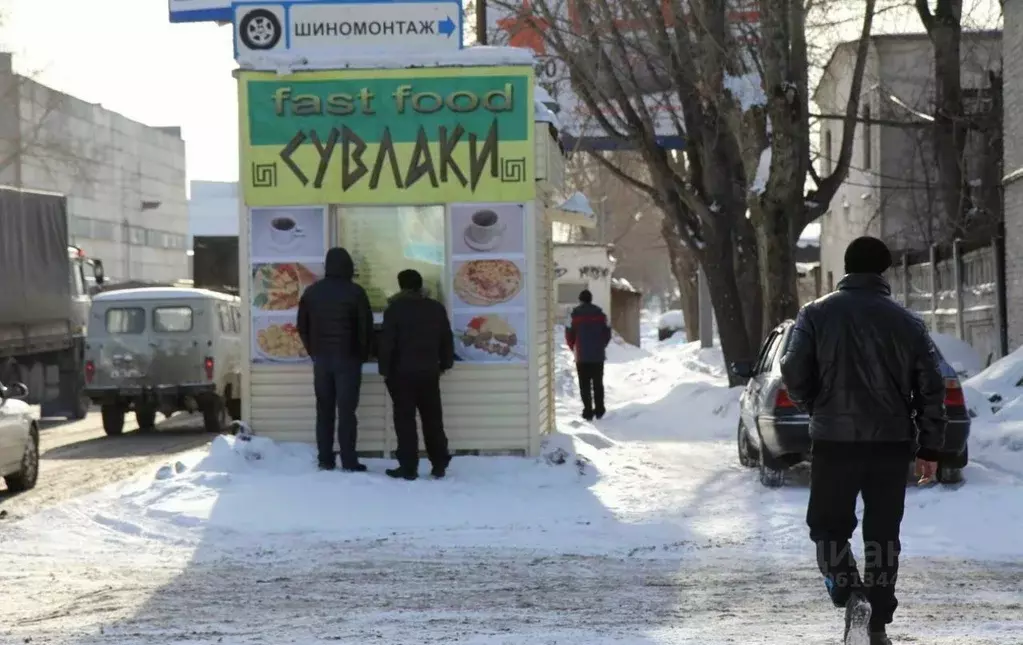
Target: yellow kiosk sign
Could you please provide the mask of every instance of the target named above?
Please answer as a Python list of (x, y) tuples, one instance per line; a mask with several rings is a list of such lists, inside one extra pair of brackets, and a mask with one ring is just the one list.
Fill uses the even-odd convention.
[(532, 69), (525, 67), (498, 67), (310, 72), (281, 76), (272, 73), (242, 72), (240, 79), (242, 181), (248, 206), (320, 204), (423, 204), (478, 201), (493, 202), (524, 202), (534, 198), (533, 97)]

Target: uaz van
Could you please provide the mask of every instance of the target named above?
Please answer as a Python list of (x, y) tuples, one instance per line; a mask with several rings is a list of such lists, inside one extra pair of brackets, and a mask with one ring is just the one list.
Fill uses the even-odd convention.
[(117, 290), (98, 294), (93, 299), (88, 327), (85, 355), (86, 393), (93, 402), (100, 405), (106, 435), (122, 434), (125, 414), (133, 410), (140, 430), (147, 431), (154, 429), (157, 411), (168, 417), (178, 411), (201, 412), (207, 431), (218, 432), (230, 422), (229, 417), (240, 418), (240, 385), (242, 352), (240, 298), (197, 288), (148, 287)]

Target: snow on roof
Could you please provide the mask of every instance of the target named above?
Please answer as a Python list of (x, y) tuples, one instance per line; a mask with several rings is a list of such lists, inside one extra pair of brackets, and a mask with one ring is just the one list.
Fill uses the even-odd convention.
[(441, 67), (494, 66), (517, 65), (534, 65), (533, 51), (518, 47), (474, 46), (455, 51), (426, 53), (396, 52), (392, 50), (366, 51), (355, 54), (326, 56), (313, 58), (294, 53), (267, 53), (261, 54), (239, 53), (238, 63), (242, 69), (249, 70), (275, 71), (281, 75), (299, 71), (343, 69), (395, 69)]
[(618, 277), (612, 277), (611, 282), (612, 289), (613, 288), (634, 293), (639, 293), (641, 292), (632, 285), (626, 279)]
[(143, 287), (101, 292), (92, 297), (94, 302), (119, 301), (163, 300), (167, 299), (182, 298), (211, 297), (223, 300), (239, 300), (235, 296), (200, 288), (176, 287)]

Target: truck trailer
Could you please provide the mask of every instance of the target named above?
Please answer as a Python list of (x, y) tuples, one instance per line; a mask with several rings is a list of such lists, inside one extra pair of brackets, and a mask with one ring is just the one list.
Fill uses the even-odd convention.
[(87, 272), (99, 286), (104, 280), (102, 260), (87, 257), (83, 249), (69, 244), (67, 198), (59, 194), (0, 186), (0, 271), (5, 283), (0, 295), (0, 382), (22, 382), (28, 386), (28, 403), (41, 405), (41, 416), (81, 419), (89, 412), (89, 400), (84, 393), (84, 349), (91, 298), (86, 277)]

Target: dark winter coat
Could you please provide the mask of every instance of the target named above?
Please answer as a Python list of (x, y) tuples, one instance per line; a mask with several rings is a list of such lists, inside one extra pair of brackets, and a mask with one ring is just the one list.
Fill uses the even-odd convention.
[(378, 350), (379, 370), (383, 377), (399, 375), (435, 375), (452, 368), (454, 361), (454, 346), (451, 326), (444, 305), (416, 291), (403, 291), (390, 299), (384, 315)]
[(799, 314), (781, 362), (781, 371), (790, 398), (811, 414), (810, 435), (815, 441), (838, 442), (919, 442), (918, 457), (933, 460), (943, 447), (946, 418), (944, 403), (945, 389), (937, 354), (923, 321), (890, 297), (890, 285), (877, 274), (848, 274), (838, 283), (838, 290), (803, 307)]
[(300, 299), (297, 324), (299, 334), (309, 356), (313, 358), (355, 359), (365, 363), (369, 358), (373, 336), (373, 324), (372, 313), (368, 297), (364, 289), (353, 282), (354, 264), (348, 252), (342, 248), (332, 248), (327, 253), (325, 263), (325, 277), (307, 288)]
[(573, 309), (569, 325), (565, 331), (566, 342), (573, 351), (577, 363), (603, 363), (606, 359), (606, 347), (610, 342), (612, 335), (606, 316), (600, 307), (591, 303), (582, 303)]

